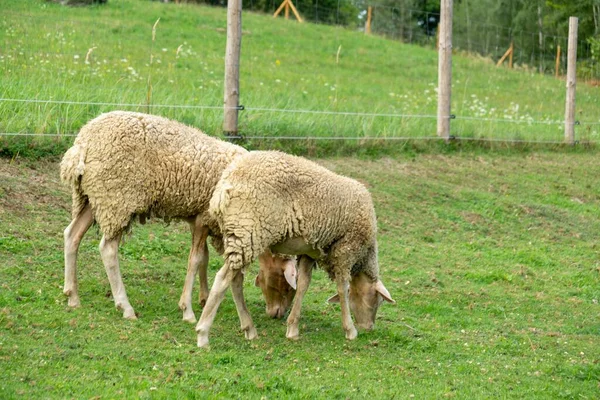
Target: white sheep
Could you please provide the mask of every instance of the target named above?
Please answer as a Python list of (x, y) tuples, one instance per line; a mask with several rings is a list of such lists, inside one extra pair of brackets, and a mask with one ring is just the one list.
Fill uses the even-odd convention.
[(260, 269), (255, 279), (255, 286), (261, 288), (266, 304), (266, 313), (273, 318), (282, 318), (292, 303), (296, 290), (297, 263), (296, 258), (285, 255), (277, 254), (275, 257), (268, 249), (258, 257)]
[(95, 220), (103, 236), (99, 246), (102, 260), (106, 269), (116, 307), (122, 310), (125, 318), (136, 319), (136, 315), (128, 300), (119, 269), (118, 246), (123, 233), (129, 228), (137, 216), (142, 224), (151, 216), (167, 219), (181, 219), (188, 222), (192, 233), (192, 241), (185, 283), (179, 303), (185, 321), (196, 322), (192, 307), (192, 288), (195, 275), (199, 270), (200, 284), (200, 302), (204, 303), (208, 295), (207, 267), (208, 257), (207, 236), (211, 236), (216, 249), (223, 248), (218, 225), (208, 215), (209, 200), (223, 171), (235, 158), (248, 152), (242, 147), (207, 136), (199, 130), (165, 118), (135, 112), (115, 111), (100, 116), (88, 122), (80, 131), (72, 147), (65, 153), (60, 166), (61, 179), (70, 185), (72, 190), (72, 221), (64, 231), (65, 279), (64, 292), (68, 297), (68, 306), (75, 307), (80, 305), (76, 272), (77, 253), (81, 239)]
[[(372, 329), (379, 304), (384, 300), (394, 302), (379, 278), (376, 217), (370, 193), (363, 185), (352, 179), (338, 175), (306, 159), (272, 151), (249, 152), (238, 158), (225, 170), (211, 198), (209, 212), (218, 222), (223, 236), (225, 263), (216, 276), (206, 304), (196, 328), (199, 348), (209, 346), (208, 333), (227, 287), (231, 284), (233, 294), (242, 297), (243, 273), (249, 264), (267, 249), (276, 253), (301, 255), (296, 296), (288, 321), (287, 338), (298, 338), (298, 326), (302, 299), (308, 287), (314, 262), (318, 263), (336, 283), (342, 314), (342, 323), (347, 339), (353, 339), (358, 335), (349, 312), (351, 307), (360, 328)], [(241, 325), (248, 339), (256, 338), (256, 330), (243, 302), (236, 300)]]

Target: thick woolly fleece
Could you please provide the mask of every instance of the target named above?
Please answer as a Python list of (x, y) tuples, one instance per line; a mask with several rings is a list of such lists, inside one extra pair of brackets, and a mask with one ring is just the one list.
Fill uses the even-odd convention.
[(207, 212), (210, 198), (223, 170), (237, 157), (248, 152), (241, 147), (207, 136), (199, 130), (165, 118), (136, 112), (114, 111), (102, 115), (88, 122), (80, 131), (73, 145), (65, 154), (61, 163), (61, 179), (72, 187), (73, 205), (73, 217), (77, 216), (89, 201), (95, 219), (107, 240), (111, 240), (128, 227), (137, 215), (142, 222), (149, 216), (164, 218), (183, 218), (199, 215), (211, 229), (218, 229), (217, 224), (211, 223)]
[(378, 278), (376, 217), (370, 193), (362, 184), (354, 180), (334, 173), (306, 159), (274, 151), (256, 151), (237, 158), (224, 172), (211, 199), (209, 212), (218, 222), (223, 234), (224, 254), (232, 269), (244, 268), (267, 248), (290, 238), (301, 238), (314, 249), (320, 266), (327, 271), (332, 279), (336, 277), (347, 279), (362, 271), (374, 281)]

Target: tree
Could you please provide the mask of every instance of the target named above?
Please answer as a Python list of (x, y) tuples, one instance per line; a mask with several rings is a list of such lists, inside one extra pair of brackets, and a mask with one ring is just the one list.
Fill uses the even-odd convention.
[(497, 60), (513, 41), (515, 45), (515, 58), (517, 63), (535, 66), (540, 70), (554, 69), (554, 60), (558, 44), (565, 50), (568, 33), (568, 21), (570, 16), (577, 16), (579, 20), (579, 28), (580, 58), (591, 58), (593, 44), (599, 41), (600, 21), (600, 0), (455, 0), (453, 43), (455, 47), (461, 48), (491, 56)]

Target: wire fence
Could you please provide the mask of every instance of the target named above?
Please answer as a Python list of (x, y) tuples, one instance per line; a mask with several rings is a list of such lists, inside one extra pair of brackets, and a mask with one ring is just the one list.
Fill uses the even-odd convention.
[[(558, 56), (559, 62), (559, 74), (564, 74), (566, 70), (566, 60), (567, 36), (547, 34), (543, 31), (532, 31), (480, 22), (461, 15), (455, 18), (453, 37), (453, 48), (489, 57), (497, 61), (512, 44), (514, 48), (514, 62), (518, 67), (534, 69), (541, 73), (555, 74), (555, 64)], [(432, 46), (436, 45), (437, 27), (441, 14), (413, 8), (400, 0), (394, 6), (373, 2), (366, 2), (365, 9), (368, 5), (372, 10), (372, 18), (370, 28), (373, 33), (406, 43)], [(296, 5), (301, 15), (309, 15), (311, 22), (332, 25), (349, 24), (339, 1), (336, 8), (323, 7), (316, 0), (312, 6), (302, 2)], [(587, 40), (578, 40), (578, 47), (580, 67), (580, 78), (588, 80), (600, 80), (600, 62), (594, 56), (591, 45)], [(364, 31), (366, 23), (366, 10), (362, 10), (355, 22), (358, 30)], [(273, 13), (280, 3), (272, 1), (268, 12)], [(557, 47), (563, 50), (560, 54)]]
[[(390, 118), (403, 119), (428, 119), (434, 121), (438, 118), (436, 114), (403, 114), (313, 110), (305, 109), (288, 109), (253, 107), (244, 107), (242, 112), (258, 112), (321, 115), (348, 117)], [(271, 135), (267, 136), (253, 135), (244, 135), (243, 138), (267, 140), (273, 139), (282, 140), (366, 140), (388, 141), (407, 140), (436, 140), (440, 138), (432, 134), (431, 136), (309, 136)], [(47, 104), (78, 106), (103, 106), (118, 109), (145, 109), (148, 104), (138, 103), (96, 102), (53, 100), (0, 98), (0, 102), (12, 103)], [(520, 120), (500, 118), (489, 118), (451, 115), (447, 117), (457, 122), (464, 121), (489, 122), (498, 125), (504, 124), (529, 126), (534, 125), (541, 125), (561, 127), (565, 125), (565, 120), (538, 120), (530, 118)], [(544, 140), (516, 139), (508, 138), (511, 134), (503, 135), (497, 134), (505, 138), (470, 137), (454, 135), (450, 139), (457, 140), (473, 140), (518, 143), (563, 143), (559, 140)], [(158, 109), (178, 109), (223, 111), (225, 107), (214, 105), (158, 104), (153, 104), (152, 107)], [(28, 132), (0, 132), (0, 136), (49, 137), (75, 137), (77, 132), (36, 133)], [(576, 121), (575, 125), (583, 127), (588, 126), (593, 128), (600, 126), (600, 122), (588, 121)], [(599, 143), (600, 141), (587, 138), (586, 143)], [(233, 136), (232, 138), (242, 138)]]
[[(331, 134), (319, 135), (296, 135), (292, 133), (265, 135), (255, 130), (243, 135), (246, 139), (269, 140), (311, 140), (392, 141), (419, 140), (423, 141), (440, 140), (431, 128), (431, 135), (406, 135), (401, 133), (406, 129), (393, 132), (399, 125), (414, 120), (428, 120), (434, 126), (437, 115), (432, 112), (381, 112), (368, 110), (368, 103), (365, 111), (346, 110), (328, 110), (309, 108), (283, 107), (274, 102), (274, 106), (245, 106), (242, 112), (250, 121), (258, 113), (273, 115), (300, 114), (333, 118)], [(71, 31), (88, 30), (92, 19), (74, 20), (57, 15), (43, 16), (35, 14), (8, 12), (3, 15), (4, 34), (4, 48), (0, 50), (0, 61), (19, 58), (25, 60), (51, 59), (65, 58), (80, 64), (88, 63), (87, 55), (84, 60), (85, 49), (76, 48), (63, 39)], [(456, 134), (450, 139), (457, 140), (522, 143), (562, 143), (560, 132), (565, 123), (563, 119), (557, 117), (563, 110), (558, 110), (553, 115), (515, 114), (507, 118), (502, 117), (469, 115), (463, 111), (451, 116), (453, 124), (488, 124), (486, 134), (472, 133), (473, 129), (460, 130), (461, 134)], [(173, 104), (165, 102), (155, 103), (81, 100), (69, 100), (69, 89), (56, 93), (44, 94), (42, 89), (32, 98), (21, 98), (3, 90), (0, 105), (21, 104), (37, 108), (37, 112), (46, 112), (39, 107), (65, 107), (59, 111), (67, 115), (73, 107), (85, 108), (93, 116), (93, 112), (116, 108), (140, 110), (153, 109), (206, 111), (215, 114), (215, 119), (219, 119), (218, 114), (224, 110), (223, 105)], [(489, 26), (475, 38), (459, 36), (460, 40), (453, 40), (454, 47), (482, 53), (495, 57), (509, 46), (508, 40), (516, 41), (515, 59), (524, 66), (538, 64), (538, 59), (554, 59), (553, 52), (558, 43), (566, 43), (566, 37), (545, 37), (543, 43), (548, 43), (547, 47), (539, 48), (537, 53), (519, 55), (518, 42), (538, 33), (524, 32), (516, 33), (502, 27)], [(390, 28), (378, 32), (390, 38), (421, 45), (435, 46), (435, 30), (429, 31), (423, 27), (409, 26), (398, 17), (393, 23), (386, 23)], [(128, 46), (135, 45), (136, 41), (147, 42), (146, 31), (128, 38), (124, 32), (123, 40), (116, 44), (112, 51), (94, 52), (91, 64), (128, 64)], [(2, 124), (4, 132), (0, 132), (0, 136), (13, 137), (76, 137), (76, 131), (68, 124), (39, 132), (21, 128), (14, 130), (10, 129), (10, 124)], [(345, 133), (341, 135), (335, 124), (344, 119), (352, 120), (348, 125), (366, 121), (399, 120), (386, 126), (384, 122), (379, 123), (387, 133), (374, 135)], [(25, 23), (13, 24), (20, 19), (24, 21), (33, 19), (39, 22), (34, 30), (43, 29), (50, 42), (58, 45), (43, 48), (30, 47), (27, 40), (33, 29)], [(597, 143), (600, 139), (600, 120), (579, 120), (577, 126), (589, 130), (582, 139), (590, 143)], [(96, 24), (92, 31), (96, 43), (101, 39), (103, 29), (123, 30), (117, 17), (105, 23)], [(535, 134), (528, 135), (527, 130), (537, 125), (552, 127), (556, 133), (552, 135), (544, 135), (541, 141)], [(336, 15), (332, 10), (316, 5), (310, 10), (317, 16), (317, 22), (331, 24), (339, 22), (331, 19), (319, 21), (318, 14)], [(374, 23), (388, 11), (397, 9), (375, 4)], [(582, 42), (580, 60), (588, 60), (587, 45)], [(262, 50), (251, 46), (247, 49), (254, 57)], [(210, 81), (217, 89), (222, 82), (222, 78), (215, 78)], [(538, 66), (531, 67), (542, 72), (552, 72), (547, 68), (542, 68)], [(139, 73), (136, 81), (143, 83), (147, 79)], [(428, 13), (427, 18), (439, 19), (439, 15)], [(504, 126), (519, 126), (518, 130), (501, 128)], [(7, 71), (9, 63), (5, 62), (0, 70)], [(95, 87), (89, 83), (83, 82), (92, 92)], [(416, 10), (407, 9), (402, 11), (407, 13), (420, 12)], [(171, 68), (170, 73), (176, 78), (176, 70)], [(566, 60), (566, 50), (561, 56), (560, 60)], [(16, 39), (20, 42), (20, 47), (13, 46)], [(190, 60), (198, 60), (191, 52)], [(35, 68), (32, 61), (26, 68)], [(308, 11), (300, 7), (300, 13)], [(122, 19), (128, 18), (124, 12)], [(391, 11), (390, 15), (399, 14)]]
[[(253, 135), (246, 135), (242, 136), (229, 136), (230, 139), (284, 140), (297, 141), (304, 140), (319, 141), (323, 140), (330, 141), (348, 140), (353, 141), (407, 141), (411, 140), (420, 141), (443, 140), (437, 136), (293, 136), (287, 135), (283, 136), (271, 135), (267, 136)], [(251, 107), (244, 107), (243, 111), (257, 112), (288, 113), (353, 117), (373, 117), (424, 119), (437, 119), (437, 115), (401, 114), (334, 111), (305, 110), (301, 109), (286, 109)], [(104, 106), (115, 107), (120, 109), (133, 108), (137, 109), (147, 107), (147, 104), (95, 102), (52, 100), (30, 99), (22, 99), (0, 98), (0, 102), (9, 102), (39, 104), (49, 104), (87, 106)], [(534, 125), (532, 124), (563, 126), (565, 122), (561, 120), (553, 121), (528, 119), (524, 120), (518, 120), (498, 118), (487, 118), (451, 115), (447, 117), (456, 120), (490, 122), (501, 124)], [(558, 144), (565, 142), (561, 140), (541, 140), (498, 138), (472, 137), (452, 135), (451, 140), (481, 141), (492, 142), (523, 143), (537, 143)], [(152, 104), (156, 108), (204, 110), (215, 110), (222, 111), (225, 107), (213, 105), (158, 104)], [(47, 137), (73, 137), (78, 136), (76, 132), (50, 134), (46, 133), (11, 132), (0, 132), (0, 136)], [(576, 125), (583, 126), (600, 126), (600, 122), (584, 121), (576, 121)], [(585, 139), (586, 143), (600, 143), (599, 140)]]
[[(197, 105), (175, 104), (152, 104), (152, 108), (193, 109), (221, 110), (228, 109), (233, 109), (262, 112), (289, 113), (325, 115), (375, 117), (406, 118), (425, 118), (436, 119), (438, 115), (432, 114), (410, 114), (388, 113), (353, 112), (347, 111), (326, 111), (320, 110), (298, 109), (263, 108), (259, 107), (227, 107), (216, 105)], [(0, 102), (30, 103), (39, 104), (50, 104), (73, 105), (87, 106), (91, 105), (96, 106), (106, 106), (124, 108), (143, 108), (149, 105), (142, 103), (93, 102), (83, 101), (49, 100), (33, 99), (0, 98)], [(460, 119), (468, 121), (479, 121), (503, 123), (518, 124), (540, 124), (549, 125), (564, 124), (564, 121), (554, 121), (529, 119), (516, 120), (512, 119), (460, 116), (452, 115), (447, 117), (454, 119)], [(586, 124), (589, 125), (600, 125), (600, 122), (588, 122), (577, 121), (578, 125)]]

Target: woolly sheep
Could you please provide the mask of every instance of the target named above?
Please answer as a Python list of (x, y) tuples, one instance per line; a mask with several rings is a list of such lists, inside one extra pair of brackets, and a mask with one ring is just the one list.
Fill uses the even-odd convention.
[[(206, 304), (196, 328), (199, 347), (208, 347), (209, 341), (208, 334), (227, 287), (231, 284), (233, 293), (240, 297), (243, 281), (243, 273), (248, 265), (267, 249), (277, 253), (301, 255), (296, 295), (288, 320), (287, 338), (298, 338), (298, 326), (302, 299), (308, 287), (313, 266), (316, 260), (336, 283), (342, 314), (342, 324), (347, 339), (353, 339), (358, 335), (349, 312), (351, 306), (359, 327), (372, 329), (378, 305), (384, 300), (394, 303), (380, 279), (377, 256), (376, 219), (373, 204), (368, 190), (357, 181), (336, 174), (306, 159), (272, 151), (249, 152), (238, 158), (225, 170), (211, 198), (209, 212), (219, 224), (223, 237), (225, 263), (216, 276)], [(256, 330), (244, 303), (236, 300), (241, 326), (248, 340), (256, 338)]]
[[(208, 295), (207, 267), (208, 257), (207, 236), (211, 236), (218, 251), (222, 246), (218, 225), (209, 217), (208, 206), (213, 190), (223, 171), (233, 159), (248, 152), (241, 147), (207, 136), (197, 129), (161, 117), (133, 112), (115, 111), (101, 115), (90, 121), (82, 128), (73, 145), (65, 154), (60, 165), (61, 179), (72, 187), (72, 221), (64, 231), (65, 279), (64, 292), (68, 297), (68, 306), (75, 307), (80, 305), (76, 272), (77, 253), (81, 239), (93, 222), (97, 222), (103, 236), (99, 246), (110, 284), (116, 307), (122, 311), (125, 318), (136, 319), (135, 312), (128, 300), (119, 269), (118, 252), (119, 240), (137, 216), (142, 224), (151, 216), (168, 219), (181, 219), (188, 222), (192, 233), (192, 247), (189, 254), (187, 274), (179, 305), (183, 312), (183, 320), (196, 322), (192, 307), (192, 288), (195, 275), (199, 270), (200, 284), (200, 302), (204, 303)], [(285, 261), (272, 260), (272, 264)]]
[(261, 289), (266, 303), (266, 313), (273, 318), (282, 318), (291, 304), (296, 292), (296, 287), (297, 263), (296, 259), (286, 255), (279, 255), (274, 256), (268, 249), (258, 257), (260, 268), (259, 272), (255, 280), (255, 285)]

